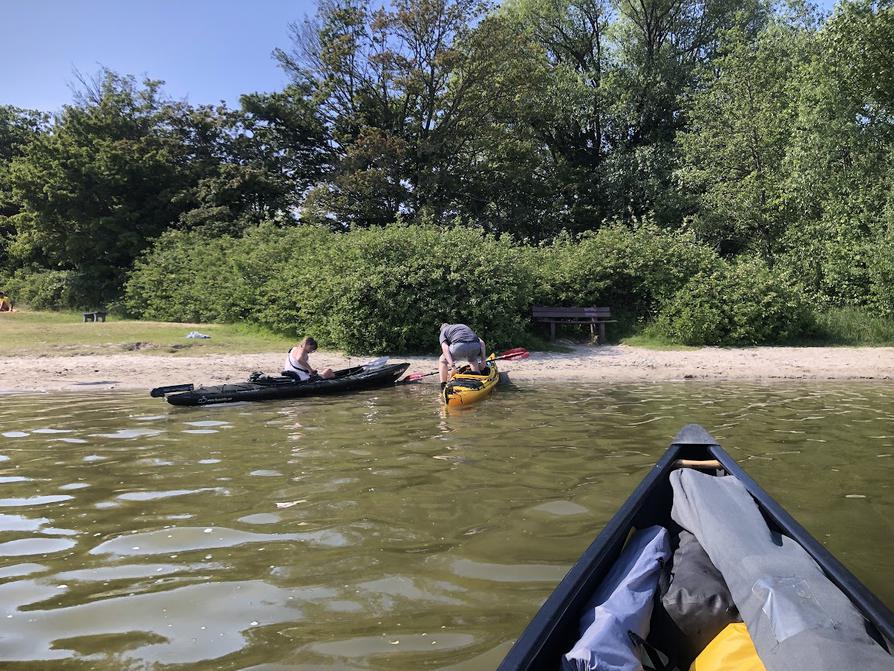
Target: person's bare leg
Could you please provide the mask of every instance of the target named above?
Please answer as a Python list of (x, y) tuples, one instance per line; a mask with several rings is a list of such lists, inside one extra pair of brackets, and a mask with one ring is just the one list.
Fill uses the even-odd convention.
[(442, 356), (439, 360), (439, 378), (441, 383), (446, 383), (448, 378), (448, 367), (447, 363), (446, 358)]

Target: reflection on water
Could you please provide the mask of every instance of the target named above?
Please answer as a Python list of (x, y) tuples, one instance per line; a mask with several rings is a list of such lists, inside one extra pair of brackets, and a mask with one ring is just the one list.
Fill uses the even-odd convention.
[(885, 384), (728, 385), (687, 383), (541, 390), (508, 387), (478, 407), (447, 416), (441, 412), (430, 384), (349, 396), (191, 409), (169, 407), (139, 394), (5, 396), (0, 411), (0, 664), (22, 669), (116, 669), (183, 664), (192, 669), (492, 669), (552, 588), (652, 465), (682, 424), (701, 422), (760, 483), (889, 605), (894, 605), (894, 527), (894, 413)]

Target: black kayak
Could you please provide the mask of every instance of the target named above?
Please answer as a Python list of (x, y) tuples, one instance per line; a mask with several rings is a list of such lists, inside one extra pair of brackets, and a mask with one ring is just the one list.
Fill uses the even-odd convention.
[[(738, 466), (703, 427), (693, 424), (683, 428), (668, 449), (550, 595), (498, 667), (499, 671), (545, 669), (592, 668), (573, 655), (582, 648), (598, 658), (600, 645), (609, 654), (613, 641), (636, 646), (646, 668), (688, 669), (691, 655), (676, 666), (664, 655), (663, 642), (683, 643), (677, 620), (668, 628), (666, 601), (668, 580), (678, 579), (677, 552), (684, 547), (681, 539), (669, 543), (672, 559), (655, 561), (663, 580), (652, 597), (646, 596), (645, 632), (633, 632), (622, 618), (621, 636), (605, 639), (596, 625), (606, 611), (600, 609), (618, 594), (617, 576), (627, 570), (627, 559), (637, 534), (672, 529), (681, 536), (690, 532), (685, 524), (679, 526), (681, 508), (692, 512), (683, 522), (719, 517), (727, 502), (716, 498), (717, 505), (706, 505), (705, 499), (681, 496), (681, 483), (697, 482), (719, 491), (737, 490), (763, 528), (763, 534), (750, 534), (770, 544), (769, 555), (784, 548), (803, 555), (803, 561), (781, 562), (782, 580), (799, 587), (788, 592), (770, 590), (759, 608), (752, 610), (747, 601), (763, 584), (778, 580), (779, 568), (775, 574), (757, 561), (754, 554), (732, 552), (732, 562), (726, 562), (727, 549), (737, 543), (703, 547), (727, 584), (740, 614), (740, 626), (746, 626), (753, 639), (753, 648), (768, 671), (781, 668), (776, 652), (806, 638), (813, 650), (801, 648), (802, 654), (815, 655), (820, 661), (788, 668), (816, 668), (824, 665), (823, 658), (841, 656), (841, 646), (863, 637), (862, 649), (852, 654), (873, 660), (868, 663), (855, 662), (861, 669), (894, 668), (894, 614)], [(852, 639), (837, 641), (835, 630), (844, 628), (817, 595), (832, 590), (837, 596), (839, 605), (857, 621)], [(727, 541), (750, 535), (740, 517), (732, 518), (713, 519), (712, 525)], [(690, 618), (711, 609), (709, 601), (689, 598)], [(792, 564), (807, 566), (804, 573), (814, 572), (815, 577), (803, 579)], [(768, 630), (777, 637), (763, 647)], [(698, 586), (704, 583), (702, 573), (694, 572)], [(618, 622), (616, 611), (611, 614), (611, 624)], [(815, 580), (809, 589), (801, 587), (809, 580)], [(851, 659), (851, 649), (845, 648), (845, 659)], [(819, 621), (826, 615), (828, 629)], [(705, 530), (695, 525), (695, 535)], [(655, 558), (643, 552), (647, 560)]]
[(244, 401), (259, 401), (294, 398), (366, 390), (393, 385), (409, 367), (409, 362), (378, 366), (359, 366), (336, 371), (332, 379), (314, 379), (302, 382), (286, 376), (253, 376), (248, 382), (195, 388), (192, 384), (176, 385), (155, 388), (149, 393), (153, 397), (165, 397), (170, 404), (184, 406), (197, 406)]

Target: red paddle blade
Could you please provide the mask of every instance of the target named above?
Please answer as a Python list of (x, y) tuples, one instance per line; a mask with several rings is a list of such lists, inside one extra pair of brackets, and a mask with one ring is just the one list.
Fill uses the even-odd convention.
[(531, 355), (525, 348), (517, 347), (503, 352), (496, 356), (494, 360), (515, 360), (527, 358)]
[(511, 361), (525, 359), (530, 357), (530, 353), (526, 351), (506, 356), (496, 357), (498, 359), (506, 360)]
[(410, 382), (418, 380), (425, 376), (427, 374), (420, 372), (409, 373), (406, 377), (402, 378), (404, 382)]

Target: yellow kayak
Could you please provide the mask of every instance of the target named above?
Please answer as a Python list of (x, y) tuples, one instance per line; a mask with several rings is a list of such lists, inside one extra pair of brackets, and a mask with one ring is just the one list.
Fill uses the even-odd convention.
[(441, 400), (450, 408), (461, 407), (475, 403), (487, 397), (492, 391), (499, 381), (499, 374), (493, 353), (487, 360), (487, 372), (480, 374), (469, 373), (469, 368), (465, 367), (454, 373), (441, 392)]

